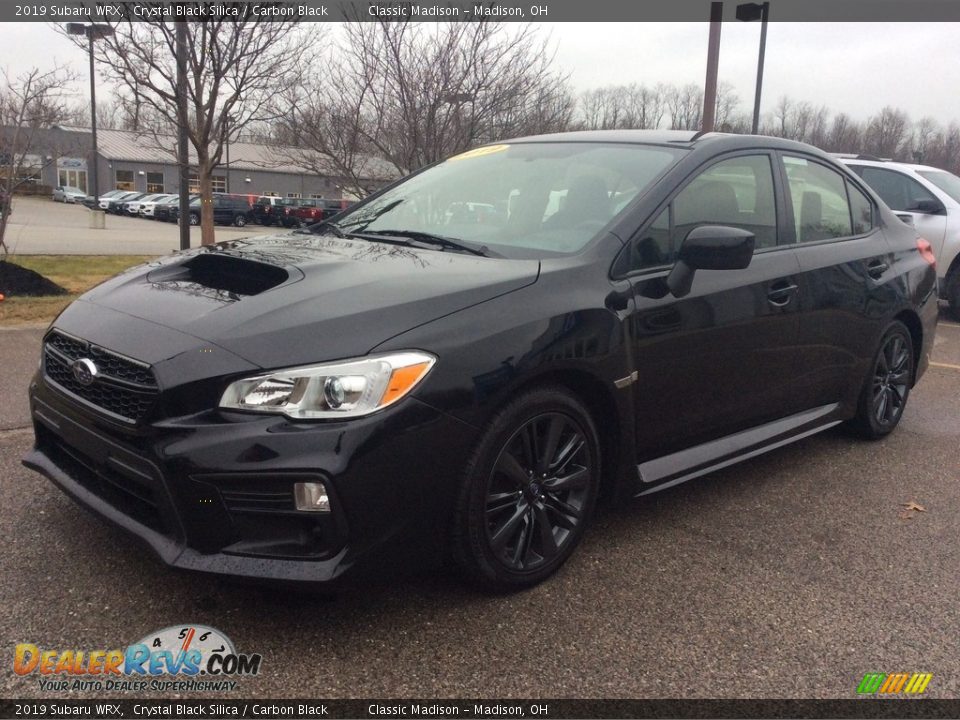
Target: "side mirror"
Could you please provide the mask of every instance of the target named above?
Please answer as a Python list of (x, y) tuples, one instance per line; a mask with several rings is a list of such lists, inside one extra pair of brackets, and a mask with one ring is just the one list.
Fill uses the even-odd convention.
[(666, 279), (667, 286), (675, 297), (683, 297), (690, 293), (695, 270), (734, 270), (747, 268), (751, 261), (755, 245), (755, 236), (747, 230), (727, 226), (703, 225), (690, 231), (680, 248), (678, 260)]
[(931, 198), (925, 199), (914, 199), (906, 210), (923, 214), (940, 214), (946, 210), (939, 201)]

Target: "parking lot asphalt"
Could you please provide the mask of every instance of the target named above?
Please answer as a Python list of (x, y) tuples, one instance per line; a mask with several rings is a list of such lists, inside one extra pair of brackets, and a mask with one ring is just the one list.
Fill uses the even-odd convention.
[[(106, 215), (106, 229), (91, 229), (89, 225), (90, 211), (82, 205), (57, 203), (45, 197), (16, 197), (5, 240), (11, 254), (86, 254), (163, 255), (179, 248), (179, 230), (176, 224), (126, 216)], [(267, 229), (252, 225), (243, 228), (217, 225), (214, 230), (217, 241), (259, 234)], [(199, 247), (201, 235), (199, 227), (192, 227), (191, 232), (191, 247)]]
[[(7, 660), (1, 673), (3, 697), (91, 697), (40, 691), (36, 679), (14, 676), (10, 661), (15, 643), (30, 642), (49, 649), (120, 648), (159, 628), (189, 622), (208, 624), (228, 634), (240, 651), (263, 654), (261, 675), (245, 679), (231, 697), (367, 697), (852, 698), (865, 672), (933, 672), (927, 697), (960, 697), (960, 602), (960, 401), (960, 326), (944, 318), (938, 331), (932, 367), (914, 391), (899, 430), (881, 443), (862, 442), (836, 429), (599, 516), (580, 549), (556, 577), (535, 589), (511, 596), (489, 597), (463, 587), (448, 573), (436, 570), (329, 598), (283, 588), (242, 586), (167, 570), (128, 537), (80, 509), (44, 479), (19, 465), (33, 438), (26, 427), (0, 433), (0, 643)], [(41, 330), (0, 333), (0, 388), (4, 428), (27, 424), (22, 398)]]

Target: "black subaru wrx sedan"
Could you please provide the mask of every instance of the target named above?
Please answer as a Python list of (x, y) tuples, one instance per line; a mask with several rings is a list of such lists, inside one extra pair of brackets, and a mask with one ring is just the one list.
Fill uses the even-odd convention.
[(325, 583), (432, 549), (453, 557), (470, 577), (491, 588), (520, 588), (543, 580), (572, 554), (601, 498), (619, 500), (660, 490), (845, 422), (867, 438), (880, 438), (897, 427), (912, 387), (928, 365), (937, 315), (936, 274), (929, 244), (894, 216), (859, 178), (811, 146), (771, 138), (653, 131), (609, 131), (530, 137), (478, 148), (420, 171), (307, 231), (230, 241), (135, 268), (95, 288), (65, 310), (45, 335), (41, 368), (29, 388), (37, 444), (24, 463), (47, 476), (75, 500), (141, 538), (171, 566), (236, 576)]

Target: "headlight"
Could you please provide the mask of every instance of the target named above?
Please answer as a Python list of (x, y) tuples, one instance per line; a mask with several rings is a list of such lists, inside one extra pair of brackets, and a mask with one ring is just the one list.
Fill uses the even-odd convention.
[(419, 350), (331, 363), (293, 368), (239, 380), (229, 386), (220, 400), (221, 408), (284, 414), (295, 419), (325, 419), (363, 416), (384, 408), (404, 397), (424, 378), (436, 361), (434, 356)]

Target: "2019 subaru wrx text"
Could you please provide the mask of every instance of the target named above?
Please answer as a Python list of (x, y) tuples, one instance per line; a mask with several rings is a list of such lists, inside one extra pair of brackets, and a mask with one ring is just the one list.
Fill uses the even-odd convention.
[(653, 131), (608, 131), (523, 138), (469, 151), (416, 173), (310, 230), (234, 241), (152, 262), (102, 284), (68, 307), (45, 335), (42, 367), (29, 388), (37, 445), (24, 461), (88, 507), (145, 540), (169, 565), (230, 575), (323, 582), (430, 549), (451, 554), (470, 577), (491, 587), (518, 588), (543, 580), (571, 555), (601, 497), (617, 499), (648, 494), (846, 421), (869, 439), (894, 430), (915, 383), (927, 366), (937, 319), (937, 278), (929, 244), (896, 218), (858, 177), (810, 146), (771, 138)]

